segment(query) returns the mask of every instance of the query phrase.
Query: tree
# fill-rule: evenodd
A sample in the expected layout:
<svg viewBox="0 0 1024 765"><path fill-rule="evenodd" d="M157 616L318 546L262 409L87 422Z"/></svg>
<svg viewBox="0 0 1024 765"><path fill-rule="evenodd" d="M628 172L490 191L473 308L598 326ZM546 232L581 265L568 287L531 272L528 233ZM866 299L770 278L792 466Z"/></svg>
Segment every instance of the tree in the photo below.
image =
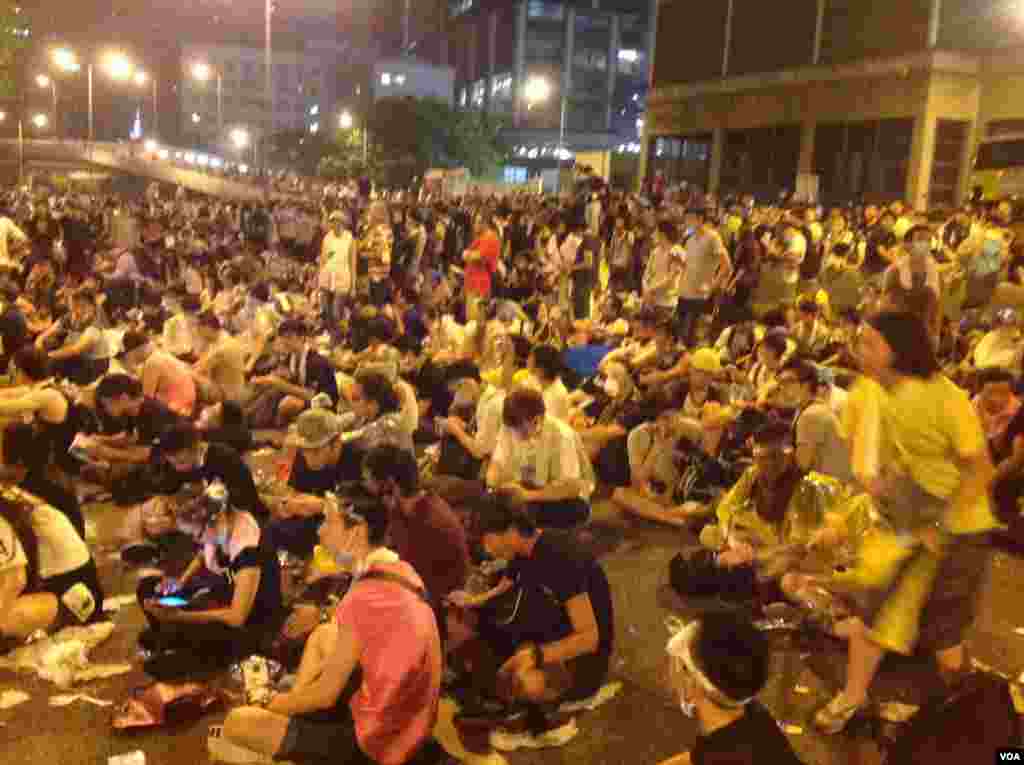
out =
<svg viewBox="0 0 1024 765"><path fill-rule="evenodd" d="M29 23L25 13L18 4L9 0L0 0L0 98L11 99L22 93L22 63L20 53L27 47L29 40Z"/></svg>
<svg viewBox="0 0 1024 765"><path fill-rule="evenodd" d="M506 154L498 136L499 125L484 114L454 109L445 102L431 99L388 98L377 101L371 109L368 121L371 150L368 165L360 168L379 183L388 186L407 186L417 177L422 177L428 169L466 167L474 174L481 175L495 168ZM361 154L361 133L357 127L341 133L335 141L335 150L321 162L320 167L331 175L346 176L345 170L356 165Z"/></svg>

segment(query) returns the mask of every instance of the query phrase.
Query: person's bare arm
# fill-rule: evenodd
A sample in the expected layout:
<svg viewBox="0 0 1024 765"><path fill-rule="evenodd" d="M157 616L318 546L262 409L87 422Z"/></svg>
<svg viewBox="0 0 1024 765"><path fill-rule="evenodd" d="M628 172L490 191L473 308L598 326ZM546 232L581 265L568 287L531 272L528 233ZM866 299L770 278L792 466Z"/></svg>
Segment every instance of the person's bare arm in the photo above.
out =
<svg viewBox="0 0 1024 765"><path fill-rule="evenodd" d="M334 647L324 663L320 671L310 683L286 693L275 696L267 708L272 712L282 715L293 716L333 708L359 662L363 648L351 627L342 623L336 627L337 635Z"/></svg>

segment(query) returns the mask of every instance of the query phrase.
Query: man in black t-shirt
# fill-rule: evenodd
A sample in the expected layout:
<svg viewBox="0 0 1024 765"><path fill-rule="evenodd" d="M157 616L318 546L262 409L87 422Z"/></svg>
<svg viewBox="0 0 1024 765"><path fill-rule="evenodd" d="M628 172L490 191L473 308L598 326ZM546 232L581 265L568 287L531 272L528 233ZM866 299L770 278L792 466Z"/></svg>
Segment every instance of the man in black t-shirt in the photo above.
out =
<svg viewBox="0 0 1024 765"><path fill-rule="evenodd" d="M800 761L773 718L755 698L767 681L769 647L765 636L757 631L750 622L728 614L711 614L684 627L669 641L667 649L671 664L671 679L684 714L696 718L699 728L698 739L692 750L669 760L661 765L750 765L765 763L776 765L800 765Z"/></svg>
<svg viewBox="0 0 1024 765"><path fill-rule="evenodd" d="M482 609L481 622L488 621L488 604L493 598L516 588L530 604L504 635L495 637L493 629L480 629L506 645L491 644L505 660L498 673L498 690L505 698L535 705L527 721L532 731L519 735L500 730L492 732L491 745L507 751L521 747L563 743L576 732L570 725L551 729L536 705L582 700L598 692L606 678L613 648L614 619L611 592L605 572L593 557L580 549L568 533L540 530L526 514L500 501L482 510L478 523L481 544L490 556L511 561L503 579L493 591L474 597L459 592L450 598L455 605Z"/></svg>

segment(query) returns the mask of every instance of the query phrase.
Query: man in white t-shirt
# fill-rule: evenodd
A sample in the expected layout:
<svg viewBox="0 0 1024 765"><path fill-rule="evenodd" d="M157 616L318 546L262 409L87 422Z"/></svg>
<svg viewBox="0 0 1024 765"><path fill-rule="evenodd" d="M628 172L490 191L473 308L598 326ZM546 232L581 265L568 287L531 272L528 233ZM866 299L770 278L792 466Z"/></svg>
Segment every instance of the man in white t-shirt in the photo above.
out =
<svg viewBox="0 0 1024 765"><path fill-rule="evenodd" d="M333 211L328 218L329 229L323 240L320 258L319 287L323 292L323 308L325 321L332 325L340 320L344 304L348 302L354 292L356 281L356 248L354 244L352 232L347 228L344 214L339 211Z"/></svg>
<svg viewBox="0 0 1024 765"><path fill-rule="evenodd" d="M488 487L509 496L526 507L539 525L550 527L570 527L589 519L590 509L587 501L593 488L588 476L592 471L583 454L579 437L570 426L546 414L543 396L533 388L519 388L506 395L502 411L502 427L486 476Z"/></svg>
<svg viewBox="0 0 1024 765"><path fill-rule="evenodd" d="M686 212L687 228L694 231L686 243L684 264L680 282L677 310L679 338L688 345L692 344L694 331L699 317L708 311L712 304L712 297L716 290L728 283L732 273L732 265L726 248L718 231L708 224L707 215L705 209L691 209Z"/></svg>

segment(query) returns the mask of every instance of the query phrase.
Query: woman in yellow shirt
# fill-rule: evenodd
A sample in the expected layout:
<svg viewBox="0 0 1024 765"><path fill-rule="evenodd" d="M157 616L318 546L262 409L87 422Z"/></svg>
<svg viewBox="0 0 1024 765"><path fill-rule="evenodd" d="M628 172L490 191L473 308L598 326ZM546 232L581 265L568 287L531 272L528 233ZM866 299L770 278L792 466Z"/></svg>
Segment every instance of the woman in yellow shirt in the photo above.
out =
<svg viewBox="0 0 1024 765"><path fill-rule="evenodd" d="M920 639L935 650L941 672L949 677L963 670L966 660L962 637L971 620L974 597L986 567L986 533L997 526L986 497L993 470L982 428L966 393L941 374L925 326L914 314L887 312L872 317L861 329L857 352L865 377L852 391L844 422L844 435L850 439L854 475L874 498L877 508L894 531L862 554L862 567L875 570L864 579L872 601L862 620L852 619L841 632L850 640L846 685L814 719L819 728L828 733L839 732L867 700L868 689L886 651L909 654Z"/></svg>

